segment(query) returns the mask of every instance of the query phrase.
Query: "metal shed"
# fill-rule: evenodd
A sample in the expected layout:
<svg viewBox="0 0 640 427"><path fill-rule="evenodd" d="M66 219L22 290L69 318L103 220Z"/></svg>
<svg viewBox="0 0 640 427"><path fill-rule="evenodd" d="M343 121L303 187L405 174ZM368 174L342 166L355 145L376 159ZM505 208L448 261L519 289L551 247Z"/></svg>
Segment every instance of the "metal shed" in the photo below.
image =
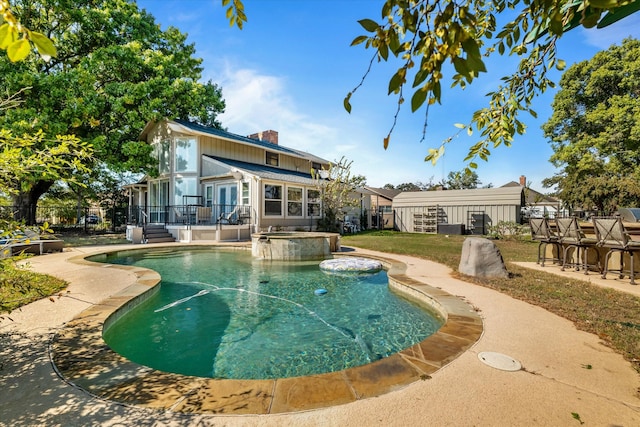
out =
<svg viewBox="0 0 640 427"><path fill-rule="evenodd" d="M521 209L525 205L524 186L481 189L403 192L394 197L392 204L395 216L395 228L401 231L412 232L459 234L486 234L488 227L496 224L501 221L510 221L519 223L521 219Z"/></svg>

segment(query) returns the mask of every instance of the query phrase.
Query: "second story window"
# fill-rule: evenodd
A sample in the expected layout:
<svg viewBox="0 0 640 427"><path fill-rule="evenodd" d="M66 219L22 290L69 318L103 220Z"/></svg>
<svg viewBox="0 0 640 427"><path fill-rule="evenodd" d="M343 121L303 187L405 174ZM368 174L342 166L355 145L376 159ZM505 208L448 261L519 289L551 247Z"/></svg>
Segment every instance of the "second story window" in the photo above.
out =
<svg viewBox="0 0 640 427"><path fill-rule="evenodd" d="M277 153L266 151L266 159L265 163L268 165L273 166L278 166L279 164L279 157Z"/></svg>

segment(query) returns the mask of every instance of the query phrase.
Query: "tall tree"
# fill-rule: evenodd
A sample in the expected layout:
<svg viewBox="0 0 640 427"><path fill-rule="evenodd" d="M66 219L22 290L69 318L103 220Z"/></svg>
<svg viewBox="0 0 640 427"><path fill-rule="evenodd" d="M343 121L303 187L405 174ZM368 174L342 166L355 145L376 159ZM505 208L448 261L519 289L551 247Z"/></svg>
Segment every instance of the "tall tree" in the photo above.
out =
<svg viewBox="0 0 640 427"><path fill-rule="evenodd" d="M640 40L627 39L619 46L614 46L597 54L590 60L573 65L562 76L559 90L554 99L552 117L542 126L545 136L550 138L554 153L549 161L560 170L557 174L543 182L546 187L557 186L559 197L571 208L594 209L611 212L619 206L640 206Z"/></svg>
<svg viewBox="0 0 640 427"><path fill-rule="evenodd" d="M360 199L354 196L355 190L360 186L365 184L365 178L361 175L351 175L351 168L352 162L343 157L339 161L331 162L328 169L316 172L312 169L312 175L316 183L317 190L321 192L322 208L322 216L318 222L318 229L325 231L337 232L340 231L339 224L344 221L345 212L344 208L355 207L360 204Z"/></svg>
<svg viewBox="0 0 640 427"><path fill-rule="evenodd" d="M460 189L474 189L479 187L481 183L477 173L474 171L464 171L451 172L447 175L447 179L444 181L444 185L447 189L451 190Z"/></svg>
<svg viewBox="0 0 640 427"><path fill-rule="evenodd" d="M196 47L185 43L187 37L174 28L162 31L152 16L138 9L136 3L125 0L88 0L84 1L62 0L17 0L13 5L13 11L23 25L54 40L58 54L47 62L33 55L13 64L5 57L0 57L0 72L3 76L0 87L4 93L15 93L25 88L18 107L0 111L0 127L9 129L15 134L32 134L41 130L48 137L71 133L93 146L96 161L92 168L108 167L116 171L153 172L150 146L137 140L147 121L168 118L188 119L208 126L221 127L216 116L225 109L220 88L211 82L201 84L201 59L194 57ZM36 177L29 188L20 188L14 200L26 221L33 222L32 211L39 198L51 186L52 181Z"/></svg>

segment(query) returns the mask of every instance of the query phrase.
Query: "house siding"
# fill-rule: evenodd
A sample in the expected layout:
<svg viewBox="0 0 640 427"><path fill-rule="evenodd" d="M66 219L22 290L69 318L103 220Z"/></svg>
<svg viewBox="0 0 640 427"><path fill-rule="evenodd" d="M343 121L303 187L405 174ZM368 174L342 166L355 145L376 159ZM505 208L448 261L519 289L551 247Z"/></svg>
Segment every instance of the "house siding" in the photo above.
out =
<svg viewBox="0 0 640 427"><path fill-rule="evenodd" d="M170 211L192 209L198 204L213 208L210 223L189 217L189 223L192 231L191 238L212 238L213 234L207 227L215 224L224 212L232 212L233 205L251 204L251 224L245 224L250 229L256 231L266 230L270 227L283 230L314 229L320 216L308 216L308 189L317 189L318 182L310 175L313 162L327 169L330 162L315 156L263 140L258 140L180 120L171 120L158 122L149 122L139 137L152 145L171 140L170 154L164 151L172 160L176 149L175 139L188 138L196 141L198 160L195 167L197 171L173 172L148 181L151 190L164 196L155 198L159 200L156 215L149 221L181 224L176 217L171 217ZM271 213L280 213L276 215L265 215L265 184L282 186L280 212L274 204L268 204ZM298 205L289 206L287 189L293 187L303 189L302 214L296 216L300 209ZM266 151L278 154L278 165L266 165ZM249 198L242 200L242 182L249 183ZM179 189L189 196L188 201L180 203L173 194L180 194ZM195 179L197 183L194 189L184 184L186 179ZM299 193L291 192L293 203L300 203ZM220 230L226 229L218 227L216 239L221 239ZM189 238L185 236L177 236L180 240ZM178 184L184 185L185 189L177 188ZM294 215L289 215L289 207ZM233 191L236 184L237 192Z"/></svg>
<svg viewBox="0 0 640 427"><path fill-rule="evenodd" d="M437 232L439 224L463 224L467 233L478 234L486 234L489 226L495 226L499 221L520 222L521 218L521 209L524 205L524 197L522 188L501 188L491 189L453 190L426 192L407 192L401 193L393 199L393 203L395 227L401 231L433 233Z"/></svg>

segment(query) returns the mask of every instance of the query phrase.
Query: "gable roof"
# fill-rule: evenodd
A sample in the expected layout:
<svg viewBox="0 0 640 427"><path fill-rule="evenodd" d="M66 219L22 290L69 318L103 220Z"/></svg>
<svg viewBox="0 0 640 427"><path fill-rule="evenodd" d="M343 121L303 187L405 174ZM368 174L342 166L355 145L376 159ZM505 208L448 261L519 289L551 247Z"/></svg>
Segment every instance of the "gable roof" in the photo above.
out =
<svg viewBox="0 0 640 427"><path fill-rule="evenodd" d="M401 192L400 190L383 188L379 188L366 186L364 188L368 190L374 194L380 196L389 200L391 200Z"/></svg>
<svg viewBox="0 0 640 427"><path fill-rule="evenodd" d="M518 182L512 181L500 187L502 188L507 187L523 187L527 204L542 204L546 203L553 204L558 204L560 200L552 196L548 196L530 188L521 186Z"/></svg>
<svg viewBox="0 0 640 427"><path fill-rule="evenodd" d="M196 134L215 137L233 141L242 144L262 148L266 150L282 153L314 162L323 163L330 163L329 161L309 153L266 141L251 138L232 133L224 130L218 129L179 119L167 120L168 126L178 132L188 134ZM157 122L149 122L145 127L138 139L146 139L146 135Z"/></svg>
<svg viewBox="0 0 640 427"><path fill-rule="evenodd" d="M393 207L403 207L429 205L441 205L445 206L468 205L522 205L524 201L523 187L512 187L485 188L477 189L451 190L402 192L393 198Z"/></svg>

